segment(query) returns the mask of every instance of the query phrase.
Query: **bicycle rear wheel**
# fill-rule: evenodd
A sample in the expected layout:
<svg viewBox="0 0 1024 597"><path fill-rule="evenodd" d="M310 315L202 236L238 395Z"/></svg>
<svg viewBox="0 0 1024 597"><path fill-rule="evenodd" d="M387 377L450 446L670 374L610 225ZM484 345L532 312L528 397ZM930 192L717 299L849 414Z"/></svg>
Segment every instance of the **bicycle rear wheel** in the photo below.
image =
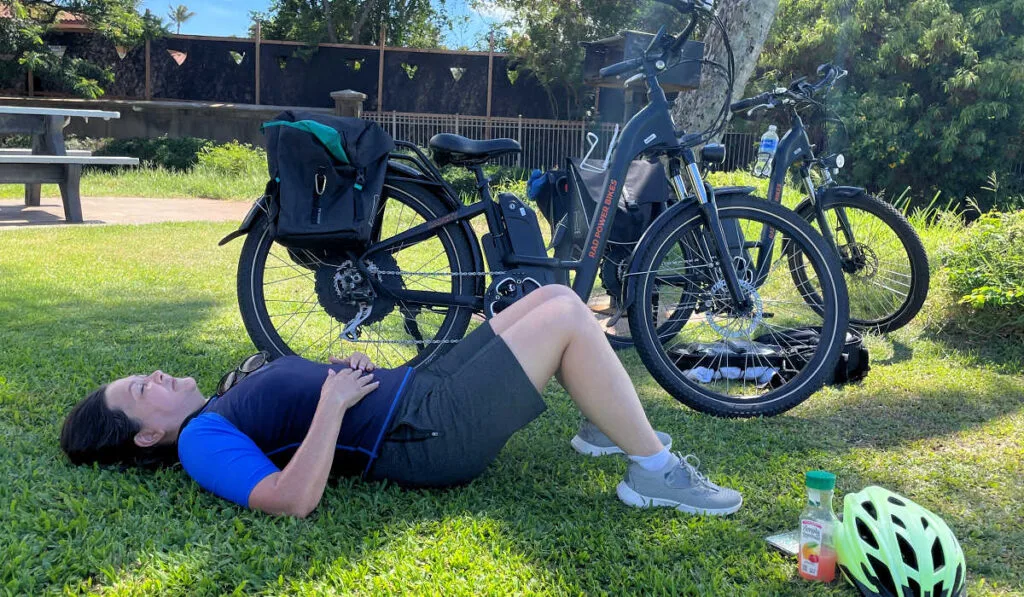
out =
<svg viewBox="0 0 1024 597"><path fill-rule="evenodd" d="M756 264L763 258L769 265L761 280L745 280L740 283L751 298L746 308L735 306L727 288L699 207L687 207L649 233L652 239L638 258L638 272L629 283L633 298L629 310L629 323L638 353L654 378L676 399L699 411L728 418L779 414L802 402L831 378L842 349L848 320L848 297L837 258L807 223L785 208L751 196L722 198L717 204L723 227L738 226L746 240L745 247ZM818 341L807 349L799 362L778 359L791 338L810 329L818 331ZM783 260L794 249L804 255L804 287L795 285ZM665 327L664 315L658 305L679 303L687 307L679 311L686 321L675 321L679 330ZM814 309L802 295L810 289L825 299ZM759 242L764 229L773 230L774 242ZM789 247L782 247L781 238L786 238ZM671 335L658 333L669 328Z"/></svg>
<svg viewBox="0 0 1024 597"><path fill-rule="evenodd" d="M259 217L248 234L240 256L237 279L238 299L243 322L255 346L275 357L295 354L311 360L326 361L330 355L346 356L355 351L366 353L379 367L418 366L437 358L465 335L472 311L462 306L408 304L383 295L351 265L354 256L341 251L289 249L274 242L267 217ZM474 296L476 279L458 274L473 272L473 261L469 238L457 222L438 228L434 236L374 257L374 264L382 273L376 283L390 289L429 290L459 296ZM440 217L449 211L439 199L418 185L388 183L384 189L373 232L375 240L385 240L423 222ZM347 324L359 316L361 304L369 306L369 314L349 337L342 334Z"/></svg>
<svg viewBox="0 0 1024 597"><path fill-rule="evenodd" d="M917 315L926 300L930 282L930 273L927 255L919 236L907 219L887 202L865 194L845 197L827 195L821 199L820 207L833 237L846 280L850 299L850 325L862 330L886 333L903 327ZM818 230L815 207L806 199L794 211ZM792 254L789 259L794 279L799 285L803 269L801 254ZM815 295L808 295L808 299L819 300Z"/></svg>

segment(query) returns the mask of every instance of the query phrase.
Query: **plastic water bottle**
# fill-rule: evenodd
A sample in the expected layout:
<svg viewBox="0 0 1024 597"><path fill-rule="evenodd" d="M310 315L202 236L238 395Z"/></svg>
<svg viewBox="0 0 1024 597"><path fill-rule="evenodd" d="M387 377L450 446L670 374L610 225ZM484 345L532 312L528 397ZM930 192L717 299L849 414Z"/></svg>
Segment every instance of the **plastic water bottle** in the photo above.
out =
<svg viewBox="0 0 1024 597"><path fill-rule="evenodd" d="M805 579L815 581L830 582L835 579L836 555L833 533L840 523L833 512L832 501L836 478L834 474L819 470L806 472L807 504L800 516L800 548L798 554L798 573Z"/></svg>
<svg viewBox="0 0 1024 597"><path fill-rule="evenodd" d="M753 174L759 177L767 177L771 174L771 170L774 156L776 152L779 140L776 125L769 125L768 129L761 138L757 160L754 167Z"/></svg>

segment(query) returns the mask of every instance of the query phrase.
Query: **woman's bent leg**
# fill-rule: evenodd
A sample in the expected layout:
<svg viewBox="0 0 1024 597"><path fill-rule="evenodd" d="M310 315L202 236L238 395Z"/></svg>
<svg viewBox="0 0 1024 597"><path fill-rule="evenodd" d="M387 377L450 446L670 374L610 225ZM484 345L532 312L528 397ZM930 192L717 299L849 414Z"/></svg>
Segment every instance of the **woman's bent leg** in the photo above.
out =
<svg viewBox="0 0 1024 597"><path fill-rule="evenodd" d="M493 318L491 324L495 332L504 340L535 387L541 392L551 376L556 375L583 413L629 455L646 456L660 452L663 448L648 420L628 374L610 346L602 330L584 303L569 288L562 286L546 286L532 293ZM530 303L522 304L533 297Z"/></svg>

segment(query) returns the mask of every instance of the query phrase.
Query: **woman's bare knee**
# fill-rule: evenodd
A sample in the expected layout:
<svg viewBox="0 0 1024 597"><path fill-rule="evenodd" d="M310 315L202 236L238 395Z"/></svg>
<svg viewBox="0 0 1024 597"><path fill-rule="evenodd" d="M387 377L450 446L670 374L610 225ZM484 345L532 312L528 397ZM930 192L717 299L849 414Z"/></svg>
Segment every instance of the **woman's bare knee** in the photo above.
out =
<svg viewBox="0 0 1024 597"><path fill-rule="evenodd" d="M591 316L586 306L576 294L570 292L569 294L563 294L545 302L543 307L547 309L552 320L551 324L556 327L575 331L581 329L588 321Z"/></svg>

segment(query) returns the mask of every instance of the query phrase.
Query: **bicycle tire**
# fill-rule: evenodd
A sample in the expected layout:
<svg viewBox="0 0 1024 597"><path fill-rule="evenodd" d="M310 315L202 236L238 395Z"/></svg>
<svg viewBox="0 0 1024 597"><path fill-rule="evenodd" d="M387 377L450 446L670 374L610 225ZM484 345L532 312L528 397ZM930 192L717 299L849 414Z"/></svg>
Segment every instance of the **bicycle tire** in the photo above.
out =
<svg viewBox="0 0 1024 597"><path fill-rule="evenodd" d="M721 417L745 417L778 415L801 403L831 379L841 353L848 323L848 299L838 260L819 235L804 220L785 208L749 195L726 197L717 202L721 220L744 219L770 226L786 235L808 253L810 267L814 267L822 294L830 298L821 313L821 340L801 371L781 385L753 398L739 398L713 390L713 384L700 384L686 377L669 356L668 340L658 337L648 312L652 287L657 280L660 262L676 244L686 243L684 234L704 234L704 221L698 205L688 206L650 232L651 240L644 249L634 269L638 271L631 282L630 326L638 354L656 381L678 401L698 411ZM707 299L706 282L692 300L695 305ZM696 253L692 251L681 260L689 269ZM783 287L789 287L791 280L786 272L780 272L777 279L784 280ZM687 327L703 325L690 318L680 330L686 333ZM710 274L721 276L717 263L709 263ZM812 315L814 311L797 299L789 303L798 303ZM709 323L717 311L708 308L706 315ZM773 314L766 314L755 325L759 326ZM784 249L778 246L780 260L785 258ZM696 337L703 333L702 328L694 327ZM753 332L748 329L747 338L753 337Z"/></svg>
<svg viewBox="0 0 1024 597"><path fill-rule="evenodd" d="M268 308L264 284L268 258L275 250L273 263L291 260L276 268L293 268L287 275L294 275L296 288L301 292L306 282L312 282L312 297L316 297L306 318L317 316L321 331L326 324L329 334L338 335L345 321L326 311L323 295L316 289L318 268L338 265L321 262L317 269L301 261L309 252L298 254L274 243L269 220L264 214L256 219L243 244L237 272L237 293L242 320L256 348L269 352L272 358L296 354L315 360L325 360L329 354L346 355L355 350L367 353L378 366L391 368L403 365L418 367L430 362L448 350L465 335L472 313L468 307L449 307L435 332L422 347L413 348L415 356L399 361L400 356L411 354L411 350L397 349L385 352L382 346L401 346L397 344L387 344L381 327L376 345L369 341L348 342L339 336L337 343L329 342L326 351L319 345L308 351L290 343L297 331L286 341ZM404 182L388 182L384 187L373 234L379 240L386 217L389 223L394 219L387 210L401 208L395 228L408 228L400 224L408 208L424 221L442 216L450 211L440 199L421 186ZM439 228L436 235L415 244L420 245L436 241L443 249L448 268L453 273L473 272L471 240L459 224L455 223ZM451 276L452 294L475 292L472 277ZM401 319L394 320L408 333L410 326L409 307L397 301L390 301ZM444 269L435 259L428 271ZM377 297L374 302L384 308L389 303ZM413 277L403 273L401 277L403 286ZM420 323L414 315L411 320L419 333ZM391 316L390 311L381 318Z"/></svg>
<svg viewBox="0 0 1024 597"><path fill-rule="evenodd" d="M854 267L844 267L850 299L850 325L860 331L887 333L904 327L919 313L927 298L930 282L930 271L928 257L919 235L903 214L888 203L865 193L847 197L837 196L824 196L820 207L826 212L839 208L856 209L876 217L893 233L905 252L909 273L897 271L889 272L889 279L881 283L876 282L879 266L875 265L875 273L869 278L861 273L865 270L854 271ZM872 307L867 296L866 282L893 292L906 285L906 295L899 303L882 315L873 317L866 311ZM815 207L806 199L795 208L796 213L814 226L817 225ZM791 266L795 282L800 283L799 255L793 255ZM876 301L876 305L885 308L885 301ZM843 256L838 249L834 248L842 263ZM856 226L853 231L856 238L857 232Z"/></svg>

